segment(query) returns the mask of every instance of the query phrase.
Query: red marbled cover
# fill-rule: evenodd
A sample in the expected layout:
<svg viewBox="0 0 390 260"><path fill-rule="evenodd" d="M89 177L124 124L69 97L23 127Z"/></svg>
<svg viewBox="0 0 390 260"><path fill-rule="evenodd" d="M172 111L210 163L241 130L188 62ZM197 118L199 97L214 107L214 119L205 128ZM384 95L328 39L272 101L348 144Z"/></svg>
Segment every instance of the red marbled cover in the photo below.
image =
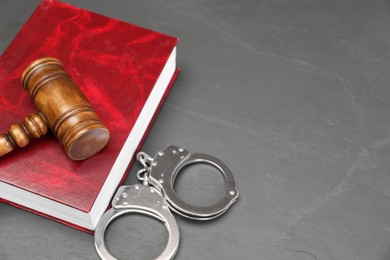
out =
<svg viewBox="0 0 390 260"><path fill-rule="evenodd" d="M11 124L22 122L24 117L35 110L32 100L20 83L20 77L25 67L35 59L45 56L50 56L58 58L86 96L104 124L108 127L111 133L111 138L106 148L92 158L79 162L72 161L67 158L62 146L51 133L37 140L32 140L28 146L14 151L0 159L0 181L13 185L78 209L85 212L89 212L102 186L155 83L173 49L177 43L177 39L172 37L103 16L56 1L44 0L40 4L7 49L0 58L0 132L6 132Z"/></svg>

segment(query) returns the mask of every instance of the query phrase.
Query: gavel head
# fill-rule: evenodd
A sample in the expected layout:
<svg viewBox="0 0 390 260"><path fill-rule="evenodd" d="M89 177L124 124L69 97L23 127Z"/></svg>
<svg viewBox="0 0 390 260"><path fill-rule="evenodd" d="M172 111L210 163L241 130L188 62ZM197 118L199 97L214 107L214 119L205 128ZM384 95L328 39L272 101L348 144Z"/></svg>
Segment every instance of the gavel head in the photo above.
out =
<svg viewBox="0 0 390 260"><path fill-rule="evenodd" d="M84 95L64 69L60 61L54 58L49 57L36 60L27 67L23 73L21 80L24 88L28 91L32 98L36 107L44 117L48 126L57 138L63 145L68 156L74 160L82 160L92 156L98 152L107 144L110 135L108 130L102 123Z"/></svg>

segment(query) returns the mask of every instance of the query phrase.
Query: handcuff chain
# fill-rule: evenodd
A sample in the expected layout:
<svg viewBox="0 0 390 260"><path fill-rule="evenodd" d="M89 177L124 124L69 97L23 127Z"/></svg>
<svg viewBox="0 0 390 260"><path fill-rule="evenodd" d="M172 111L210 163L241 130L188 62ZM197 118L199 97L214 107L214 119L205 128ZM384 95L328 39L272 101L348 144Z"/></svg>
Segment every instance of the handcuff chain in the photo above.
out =
<svg viewBox="0 0 390 260"><path fill-rule="evenodd" d="M169 233L167 246L157 259L173 259L178 249L180 237L179 229L170 209L180 215L191 219L202 220L212 219L220 216L236 201L239 195L234 177L232 173L223 162L216 158L206 154L196 153L191 155L186 149L171 145L158 152L154 158L143 152L137 153L137 159L143 167L136 174L139 181L143 182L143 185L120 186L112 202L112 208L103 215L98 224L95 231L95 246L101 259L116 259L109 252L106 247L104 240L104 234L107 227L114 219L124 214L131 213L143 214L163 222ZM225 195L215 205L203 208L195 207L188 204L179 199L173 189L174 180L182 168L195 163L206 163L217 168L223 175L225 179Z"/></svg>
<svg viewBox="0 0 390 260"><path fill-rule="evenodd" d="M137 160L141 163L144 168L149 168L150 170L150 165L153 160L153 158L144 152L139 152L137 155Z"/></svg>
<svg viewBox="0 0 390 260"><path fill-rule="evenodd" d="M151 164L153 160L153 158L147 154L143 152L139 152L137 155L137 159L141 164L144 168L140 169L137 173L137 179L142 182L144 186L148 186L149 184L149 174L151 170Z"/></svg>

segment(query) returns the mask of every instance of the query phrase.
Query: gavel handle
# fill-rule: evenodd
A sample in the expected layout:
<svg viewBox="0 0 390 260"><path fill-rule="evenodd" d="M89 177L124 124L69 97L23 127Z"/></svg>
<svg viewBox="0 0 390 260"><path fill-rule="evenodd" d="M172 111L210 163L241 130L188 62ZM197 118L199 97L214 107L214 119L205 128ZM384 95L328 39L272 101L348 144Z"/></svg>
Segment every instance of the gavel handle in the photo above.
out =
<svg viewBox="0 0 390 260"><path fill-rule="evenodd" d="M16 147L23 147L27 145L32 137L34 138L38 138L46 134L48 130L47 122L45 118L42 114L38 112L34 112L25 118L23 124L14 124L9 127L8 133L4 134L0 134L0 157L12 151Z"/></svg>

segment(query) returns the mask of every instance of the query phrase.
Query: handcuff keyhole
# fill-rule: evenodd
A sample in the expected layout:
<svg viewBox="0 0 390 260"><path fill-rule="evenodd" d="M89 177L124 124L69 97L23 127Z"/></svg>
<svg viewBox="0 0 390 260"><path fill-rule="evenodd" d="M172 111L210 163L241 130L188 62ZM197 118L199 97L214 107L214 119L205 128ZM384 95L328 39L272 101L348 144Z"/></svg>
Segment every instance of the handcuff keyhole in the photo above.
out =
<svg viewBox="0 0 390 260"><path fill-rule="evenodd" d="M156 219L142 214L134 213L122 215L114 220L107 228L105 235L106 246L112 255L119 259L129 259L129 255L133 259L154 259L161 254L168 242L168 232L163 223Z"/></svg>
<svg viewBox="0 0 390 260"><path fill-rule="evenodd" d="M182 168L179 172L174 183L174 191L181 200L193 206L202 207L212 206L219 201L224 194L225 190L225 179L222 173L215 167L207 163L201 162L203 163L191 163Z"/></svg>

